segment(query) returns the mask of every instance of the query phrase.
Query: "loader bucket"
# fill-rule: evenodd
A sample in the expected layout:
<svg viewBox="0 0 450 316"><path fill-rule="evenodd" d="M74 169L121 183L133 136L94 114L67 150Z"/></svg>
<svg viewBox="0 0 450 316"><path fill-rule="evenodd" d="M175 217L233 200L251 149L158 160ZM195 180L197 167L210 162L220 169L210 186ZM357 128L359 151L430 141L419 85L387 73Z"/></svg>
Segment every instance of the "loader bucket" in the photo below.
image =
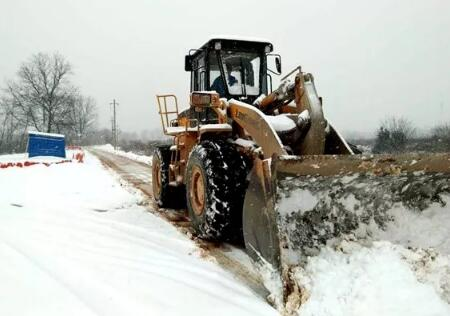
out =
<svg viewBox="0 0 450 316"><path fill-rule="evenodd" d="M331 155L309 156L281 156L263 160L256 158L250 177L250 181L244 202L243 225L244 239L248 254L257 262L270 265L279 275L283 283L283 297L284 303L298 285L291 278L292 268L304 264L306 258L317 254L322 246L335 242L346 236L353 236L357 238L370 238L370 228L375 226L382 230L393 219L391 211L395 207L419 214L431 206L444 208L446 203L450 203L450 154L437 154L431 155L409 154L411 155L365 157L353 155L341 156Z"/></svg>

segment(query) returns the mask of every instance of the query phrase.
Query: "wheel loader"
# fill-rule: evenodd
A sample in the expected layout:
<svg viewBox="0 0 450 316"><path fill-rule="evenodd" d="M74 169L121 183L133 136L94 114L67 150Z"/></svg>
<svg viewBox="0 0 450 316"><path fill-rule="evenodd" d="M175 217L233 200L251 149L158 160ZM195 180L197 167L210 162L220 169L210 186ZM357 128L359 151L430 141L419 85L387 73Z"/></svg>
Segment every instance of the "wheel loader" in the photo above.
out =
<svg viewBox="0 0 450 316"><path fill-rule="evenodd" d="M273 46L269 41L226 38L213 38L198 49L191 49L185 59L185 69L191 76L189 106L181 112L175 95L157 95L157 102L164 134L173 137L173 145L159 147L153 156L152 174L154 199L161 208L187 208L194 232L201 238L217 241L243 242L250 257L258 263L268 265L280 276L283 300L287 301L290 294L300 290L292 277L293 268L331 239L357 231L363 223L375 222L382 226L389 216L388 209L400 203L413 210L422 210L432 203L444 201L442 197L449 194L450 155L367 156L356 155L355 147L348 144L324 115L322 99L317 92L313 75L297 67L280 79L280 85L273 90L273 77L281 75L281 57L273 53ZM350 193L355 201L349 206L342 202ZM414 198L407 199L408 194Z"/></svg>

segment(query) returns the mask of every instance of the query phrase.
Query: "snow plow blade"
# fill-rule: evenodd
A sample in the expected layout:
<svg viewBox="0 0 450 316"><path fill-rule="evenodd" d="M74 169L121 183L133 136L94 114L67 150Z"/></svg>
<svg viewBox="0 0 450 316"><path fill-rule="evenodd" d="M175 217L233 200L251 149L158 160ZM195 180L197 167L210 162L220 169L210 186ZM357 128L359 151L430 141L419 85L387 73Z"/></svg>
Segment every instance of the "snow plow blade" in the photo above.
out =
<svg viewBox="0 0 450 316"><path fill-rule="evenodd" d="M243 219L243 230L245 243L248 254L258 263L267 264L278 274L282 283L284 304L292 292L299 292L298 286L291 277L293 267L302 265L308 256L318 254L320 247L345 236L351 235L362 238L374 224L382 230L392 219L392 215L389 211L395 208L419 214L431 206L444 208L446 203L450 203L450 154L410 154L394 156L334 156L330 155L312 156L281 156L270 159L256 159L251 173L249 186L245 196Z"/></svg>

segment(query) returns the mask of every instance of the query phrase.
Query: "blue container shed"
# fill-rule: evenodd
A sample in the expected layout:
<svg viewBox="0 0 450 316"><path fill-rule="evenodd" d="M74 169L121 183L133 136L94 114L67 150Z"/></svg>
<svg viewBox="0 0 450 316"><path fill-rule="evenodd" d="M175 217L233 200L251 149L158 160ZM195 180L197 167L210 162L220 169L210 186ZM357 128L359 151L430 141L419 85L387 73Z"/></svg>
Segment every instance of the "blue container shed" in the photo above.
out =
<svg viewBox="0 0 450 316"><path fill-rule="evenodd" d="M60 134L43 133L39 132L29 131L28 134L28 144L27 149L29 157L44 156L50 156L66 158L65 147L65 136Z"/></svg>

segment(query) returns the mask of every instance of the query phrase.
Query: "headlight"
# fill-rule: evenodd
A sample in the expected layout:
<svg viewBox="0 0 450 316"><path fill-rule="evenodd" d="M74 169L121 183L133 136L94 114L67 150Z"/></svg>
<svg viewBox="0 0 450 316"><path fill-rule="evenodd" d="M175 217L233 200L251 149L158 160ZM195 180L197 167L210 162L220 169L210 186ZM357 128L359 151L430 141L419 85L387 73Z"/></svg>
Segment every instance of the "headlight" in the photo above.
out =
<svg viewBox="0 0 450 316"><path fill-rule="evenodd" d="M195 92L191 93L191 98L190 102L192 106L201 107L215 105L218 101L219 103L219 96L217 93L211 92Z"/></svg>

